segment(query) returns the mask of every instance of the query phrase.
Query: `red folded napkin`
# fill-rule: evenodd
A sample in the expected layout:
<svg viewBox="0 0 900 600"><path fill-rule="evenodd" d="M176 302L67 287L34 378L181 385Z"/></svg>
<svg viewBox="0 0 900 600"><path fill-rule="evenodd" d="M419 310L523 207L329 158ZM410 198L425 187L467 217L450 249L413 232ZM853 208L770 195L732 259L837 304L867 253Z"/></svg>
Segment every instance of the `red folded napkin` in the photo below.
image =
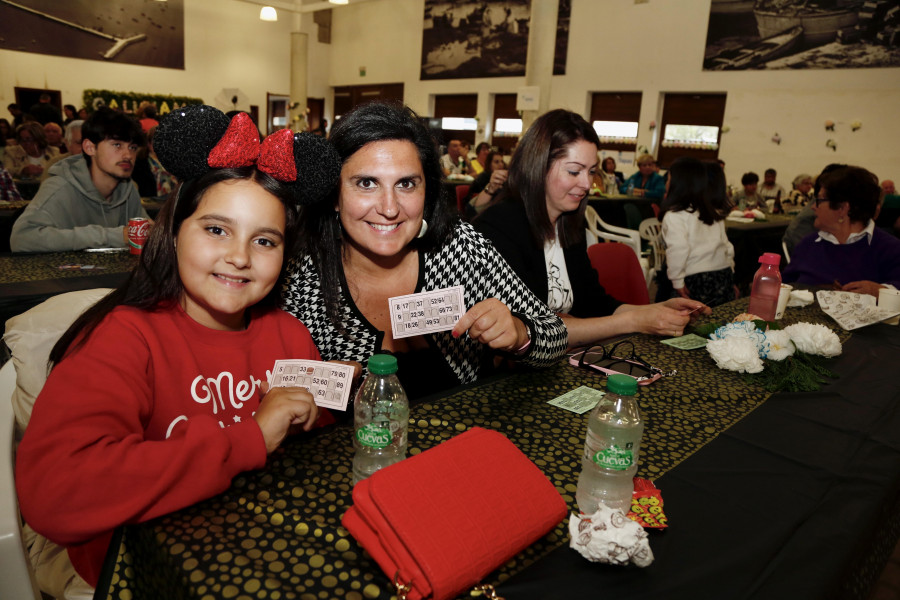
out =
<svg viewBox="0 0 900 600"><path fill-rule="evenodd" d="M381 470L356 485L353 491L353 505L342 518L343 525L377 562L390 579L410 586L409 600L431 598L442 600L455 597L544 535L566 516L567 505L554 486L532 462L502 434L476 427L420 454Z"/></svg>

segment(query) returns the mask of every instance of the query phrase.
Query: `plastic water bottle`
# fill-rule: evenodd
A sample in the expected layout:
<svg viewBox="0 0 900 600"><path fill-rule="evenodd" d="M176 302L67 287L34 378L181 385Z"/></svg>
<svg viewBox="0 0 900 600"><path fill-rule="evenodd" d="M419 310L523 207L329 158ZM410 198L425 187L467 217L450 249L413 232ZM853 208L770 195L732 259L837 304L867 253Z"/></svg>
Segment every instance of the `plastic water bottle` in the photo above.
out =
<svg viewBox="0 0 900 600"><path fill-rule="evenodd" d="M782 281L779 267L781 258L779 254L773 253L765 253L759 258L760 267L756 273L752 285L748 312L768 321L774 321Z"/></svg>
<svg viewBox="0 0 900 600"><path fill-rule="evenodd" d="M628 186L627 187L627 196L633 196L635 187L633 182L629 182Z"/></svg>
<svg viewBox="0 0 900 600"><path fill-rule="evenodd" d="M589 516L596 512L601 502L608 507L628 513L633 493L633 478L636 474L643 428L643 421L635 398L638 388L636 379L627 375L613 374L607 378L607 393L590 414L582 461L582 470L577 483L576 500L580 511Z"/></svg>
<svg viewBox="0 0 900 600"><path fill-rule="evenodd" d="M375 354L368 361L368 373L355 398L354 405L354 442L355 452L352 467L354 485L380 469L400 461L406 457L409 408L407 396L396 375L398 362L395 357L387 354Z"/></svg>

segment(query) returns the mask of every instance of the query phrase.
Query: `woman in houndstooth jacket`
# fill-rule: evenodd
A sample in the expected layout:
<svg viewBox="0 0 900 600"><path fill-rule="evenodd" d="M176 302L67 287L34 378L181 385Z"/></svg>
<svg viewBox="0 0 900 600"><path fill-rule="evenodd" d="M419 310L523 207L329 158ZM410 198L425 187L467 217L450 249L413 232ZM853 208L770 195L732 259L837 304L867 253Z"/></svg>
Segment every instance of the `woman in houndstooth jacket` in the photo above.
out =
<svg viewBox="0 0 900 600"><path fill-rule="evenodd" d="M334 125L331 138L343 162L338 189L330 200L303 208L300 247L292 263L283 296L284 308L306 323L324 359L365 362L373 353L390 352L398 356L400 379L412 398L476 380L495 352L533 366L549 366L565 352L567 335L563 322L529 291L487 240L452 213L442 195L440 167L434 141L413 111L399 104L371 103L353 110ZM388 298L460 285L464 288L465 312L451 331L399 338L393 337Z"/></svg>

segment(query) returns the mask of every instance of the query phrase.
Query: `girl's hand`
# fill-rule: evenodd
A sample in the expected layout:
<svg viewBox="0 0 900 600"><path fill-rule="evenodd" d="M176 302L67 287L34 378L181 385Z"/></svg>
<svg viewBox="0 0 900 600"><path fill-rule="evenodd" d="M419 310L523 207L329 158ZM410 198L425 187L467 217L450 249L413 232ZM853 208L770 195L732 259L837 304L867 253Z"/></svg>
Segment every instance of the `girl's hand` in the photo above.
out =
<svg viewBox="0 0 900 600"><path fill-rule="evenodd" d="M689 291L685 285L684 287L680 288L675 288L675 291L681 298L690 299Z"/></svg>
<svg viewBox="0 0 900 600"><path fill-rule="evenodd" d="M302 425L303 431L309 431L317 420L318 414L318 408L315 404L312 396L305 388L297 387L278 387L269 389L267 382L261 382L261 393L265 394L254 417L262 432L265 441L267 454L272 453L285 438L291 425Z"/></svg>
<svg viewBox="0 0 900 600"><path fill-rule="evenodd" d="M507 306L497 298L490 298L477 303L462 316L451 333L454 337L458 337L464 333L468 332L469 337L493 349L512 352L520 348L527 340L527 330L525 324L517 318L513 316Z"/></svg>

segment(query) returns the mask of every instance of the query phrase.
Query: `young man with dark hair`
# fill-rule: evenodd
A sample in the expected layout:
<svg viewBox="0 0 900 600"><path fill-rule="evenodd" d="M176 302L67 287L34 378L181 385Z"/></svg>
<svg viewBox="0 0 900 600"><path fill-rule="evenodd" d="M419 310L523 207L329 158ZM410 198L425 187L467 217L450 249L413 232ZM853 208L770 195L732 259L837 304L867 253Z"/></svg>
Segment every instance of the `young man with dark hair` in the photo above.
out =
<svg viewBox="0 0 900 600"><path fill-rule="evenodd" d="M79 250L94 247L127 247L127 223L130 218L147 216L131 178L137 149L144 143L145 137L138 122L125 114L103 107L91 115L82 127L83 153L60 161L49 170L49 178L43 183L34 199L14 224L10 240L12 252L47 252Z"/></svg>

